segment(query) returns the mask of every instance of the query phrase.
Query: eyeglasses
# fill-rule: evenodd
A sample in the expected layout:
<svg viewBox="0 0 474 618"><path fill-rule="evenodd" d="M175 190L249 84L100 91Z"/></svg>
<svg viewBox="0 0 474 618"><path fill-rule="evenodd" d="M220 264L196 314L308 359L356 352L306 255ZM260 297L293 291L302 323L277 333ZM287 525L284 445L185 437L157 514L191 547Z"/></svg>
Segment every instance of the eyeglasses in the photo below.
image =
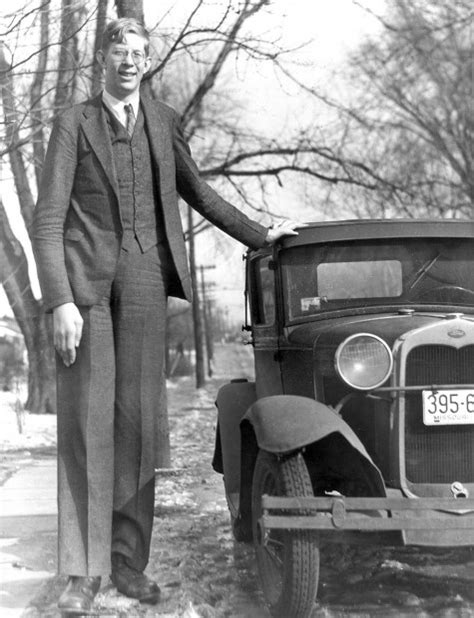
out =
<svg viewBox="0 0 474 618"><path fill-rule="evenodd" d="M112 57L118 61L122 62L127 59L128 55L130 54L135 65L136 64L142 64L145 60L145 54L142 52L137 50L123 49L114 49L111 53Z"/></svg>

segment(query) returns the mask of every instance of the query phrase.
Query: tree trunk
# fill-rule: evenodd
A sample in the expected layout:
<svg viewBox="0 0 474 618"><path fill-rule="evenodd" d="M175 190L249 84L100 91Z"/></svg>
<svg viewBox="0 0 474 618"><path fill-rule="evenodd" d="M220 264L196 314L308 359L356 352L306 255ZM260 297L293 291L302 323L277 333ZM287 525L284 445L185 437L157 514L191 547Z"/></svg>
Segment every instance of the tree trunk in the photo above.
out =
<svg viewBox="0 0 474 618"><path fill-rule="evenodd" d="M212 377L213 373L213 357L214 353L212 325L211 312L211 303L207 296L205 278L204 272L206 268L215 268L215 266L210 266L204 267L202 264L200 268L201 274L201 294L202 314L204 325L205 338L207 362L207 373L208 377Z"/></svg>
<svg viewBox="0 0 474 618"><path fill-rule="evenodd" d="M167 405L166 374L164 367L161 378L162 382L161 395L161 399L159 407L159 412L156 416L155 423L155 443L156 447L155 454L155 468L171 468L170 438L169 419L168 420Z"/></svg>
<svg viewBox="0 0 474 618"><path fill-rule="evenodd" d="M13 145L21 141L19 128L20 124L13 80L13 75L7 60L6 60L2 43L0 41L0 85L1 101L3 105L3 109L5 126L5 143L9 145ZM26 228L29 229L32 221L35 202L33 196L30 186L24 158L21 152L18 148L12 147L8 154L10 167L12 172L19 204ZM8 221L5 216L4 223L8 226Z"/></svg>
<svg viewBox="0 0 474 618"><path fill-rule="evenodd" d="M78 56L77 29L78 31L77 6L74 0L62 0L61 17L61 41L58 72L58 76L55 95L55 108L59 110L70 105L75 89L77 76Z"/></svg>
<svg viewBox="0 0 474 618"><path fill-rule="evenodd" d="M115 4L117 11L118 17L130 17L134 18L143 23L144 21L144 17L143 4L142 0L115 0Z"/></svg>
<svg viewBox="0 0 474 618"><path fill-rule="evenodd" d="M28 398L25 406L31 413L54 413L56 409L54 370L54 356L48 332L48 326L41 305L34 297L31 290L26 256L21 245L10 229L3 205L0 201L0 265L1 263L0 277L12 310L23 335L28 355Z"/></svg>
<svg viewBox="0 0 474 618"><path fill-rule="evenodd" d="M98 94L102 87L102 69L95 57L98 50L101 49L103 32L104 32L107 21L107 10L108 0L99 0L98 4L96 30L95 34L94 49L93 67L91 91L92 95Z"/></svg>
<svg viewBox="0 0 474 618"><path fill-rule="evenodd" d="M41 9L40 26L40 50L38 54L38 63L30 95L33 139L34 167L37 186L39 186L43 161L45 156L45 148L44 123L42 106L43 88L47 65L49 45L50 3L45 3Z"/></svg>
<svg viewBox="0 0 474 618"><path fill-rule="evenodd" d="M53 347L51 343L52 339L50 321L43 313L36 317L25 320L24 326L21 322L20 318L16 317L24 335L27 326L31 331L31 336L27 337L31 340L31 344L28 348L29 369L28 374L28 398L24 407L32 413L40 413L55 414L57 410L56 399L55 363Z"/></svg>

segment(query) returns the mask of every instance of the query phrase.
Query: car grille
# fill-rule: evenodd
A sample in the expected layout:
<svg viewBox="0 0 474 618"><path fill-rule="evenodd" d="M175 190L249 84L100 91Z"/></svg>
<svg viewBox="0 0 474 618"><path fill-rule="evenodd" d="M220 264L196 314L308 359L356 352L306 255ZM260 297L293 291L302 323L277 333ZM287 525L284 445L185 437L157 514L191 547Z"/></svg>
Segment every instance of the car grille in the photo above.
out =
<svg viewBox="0 0 474 618"><path fill-rule="evenodd" d="M414 483L451 483L456 480L465 483L474 482L474 425L444 426L427 427L423 423L422 400L421 393L407 393L405 416L405 458L407 479ZM425 345L413 349L407 357L406 370L406 385L441 384L466 384L474 382L474 346L470 345L459 349L438 345Z"/></svg>

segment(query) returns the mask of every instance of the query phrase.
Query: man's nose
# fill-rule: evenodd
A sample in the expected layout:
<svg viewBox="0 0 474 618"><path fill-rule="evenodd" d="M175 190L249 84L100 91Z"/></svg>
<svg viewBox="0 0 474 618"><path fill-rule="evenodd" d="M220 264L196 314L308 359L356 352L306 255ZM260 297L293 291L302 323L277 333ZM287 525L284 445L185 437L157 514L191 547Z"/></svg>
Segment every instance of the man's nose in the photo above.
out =
<svg viewBox="0 0 474 618"><path fill-rule="evenodd" d="M133 52L130 50L129 50L125 52L124 55L122 62L127 64L132 65L134 64L133 56Z"/></svg>

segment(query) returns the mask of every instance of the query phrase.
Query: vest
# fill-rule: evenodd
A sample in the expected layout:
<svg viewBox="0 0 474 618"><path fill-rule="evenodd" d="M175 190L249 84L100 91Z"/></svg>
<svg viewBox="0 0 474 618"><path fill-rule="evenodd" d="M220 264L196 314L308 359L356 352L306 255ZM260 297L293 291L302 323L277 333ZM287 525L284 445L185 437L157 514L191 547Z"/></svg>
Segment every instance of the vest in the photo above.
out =
<svg viewBox="0 0 474 618"><path fill-rule="evenodd" d="M129 138L126 130L109 110L105 107L111 141L116 174L119 188L119 202L120 212L123 229L122 248L126 250L134 241L138 243L143 254L165 238L159 198L153 168L149 142L143 113L140 108L132 137Z"/></svg>

